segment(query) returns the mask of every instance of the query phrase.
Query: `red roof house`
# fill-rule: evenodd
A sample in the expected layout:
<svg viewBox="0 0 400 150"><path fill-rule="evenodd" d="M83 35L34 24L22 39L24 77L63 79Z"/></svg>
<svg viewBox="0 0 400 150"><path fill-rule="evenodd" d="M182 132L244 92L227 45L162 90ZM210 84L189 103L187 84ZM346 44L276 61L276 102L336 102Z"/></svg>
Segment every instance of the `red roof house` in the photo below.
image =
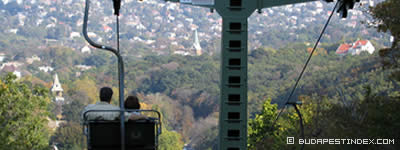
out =
<svg viewBox="0 0 400 150"><path fill-rule="evenodd" d="M346 44L341 44L336 51L336 54L340 54L344 55L348 53L348 52L352 46L353 45L349 44L344 43Z"/></svg>
<svg viewBox="0 0 400 150"><path fill-rule="evenodd" d="M375 48L370 41L366 40L358 40L352 44L341 44L336 51L336 54L341 55L351 54L354 55L359 55L361 52L366 51L371 54L375 51Z"/></svg>

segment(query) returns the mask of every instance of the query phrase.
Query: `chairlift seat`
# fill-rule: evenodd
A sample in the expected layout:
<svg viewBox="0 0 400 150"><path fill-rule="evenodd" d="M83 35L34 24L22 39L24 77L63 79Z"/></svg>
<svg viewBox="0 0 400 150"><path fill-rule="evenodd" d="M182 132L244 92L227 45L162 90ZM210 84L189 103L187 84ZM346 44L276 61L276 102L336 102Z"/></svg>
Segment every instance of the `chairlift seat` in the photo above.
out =
<svg viewBox="0 0 400 150"><path fill-rule="evenodd" d="M89 121L88 126L88 135L89 133L88 142L88 150L117 150L121 149L120 122L118 121ZM126 150L156 150L156 129L157 121L150 119L142 119L140 120L130 120L127 122L125 122L125 130Z"/></svg>

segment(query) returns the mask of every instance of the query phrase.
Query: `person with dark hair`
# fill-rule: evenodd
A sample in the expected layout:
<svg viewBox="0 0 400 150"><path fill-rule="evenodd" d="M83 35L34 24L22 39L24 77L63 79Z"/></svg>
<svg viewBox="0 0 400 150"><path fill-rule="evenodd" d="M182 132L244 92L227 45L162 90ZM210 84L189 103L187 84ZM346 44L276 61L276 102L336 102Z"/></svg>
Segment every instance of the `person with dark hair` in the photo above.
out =
<svg viewBox="0 0 400 150"><path fill-rule="evenodd" d="M85 116L87 119L88 120L114 120L119 116L119 112L115 110L119 110L119 107L113 105L112 106L111 101L113 93L112 89L109 87L104 87L100 89L100 93L99 98L100 96L100 102L98 102L95 104L90 104L84 108L84 109L82 112L82 120L83 120ZM84 113L90 110L105 110L103 111L95 111L86 113L86 116L85 115L84 117ZM108 111L107 113L107 110L113 110L115 111Z"/></svg>
<svg viewBox="0 0 400 150"><path fill-rule="evenodd" d="M128 96L125 101L124 104L125 109L140 109L140 105L139 100L136 96ZM132 113L128 113L127 116L128 119L131 120L146 119L146 117L142 115L138 112L130 112Z"/></svg>
<svg viewBox="0 0 400 150"><path fill-rule="evenodd" d="M140 109L140 105L139 100L136 96L128 96L124 103L125 109Z"/></svg>
<svg viewBox="0 0 400 150"><path fill-rule="evenodd" d="M111 101L111 100L113 93L112 89L108 87L104 87L100 89L100 101L108 103L112 102Z"/></svg>

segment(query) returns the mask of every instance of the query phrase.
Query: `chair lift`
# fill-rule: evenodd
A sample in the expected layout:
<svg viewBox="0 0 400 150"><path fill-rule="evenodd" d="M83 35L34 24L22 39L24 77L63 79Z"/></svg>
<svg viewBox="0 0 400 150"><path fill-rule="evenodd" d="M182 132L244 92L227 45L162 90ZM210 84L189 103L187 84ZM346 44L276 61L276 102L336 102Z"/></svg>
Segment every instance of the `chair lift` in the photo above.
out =
<svg viewBox="0 0 400 150"><path fill-rule="evenodd" d="M88 150L115 150L119 149L124 150L155 150L158 146L158 138L161 133L161 116L159 112L155 110L139 110L125 109L124 106L124 67L122 58L119 51L119 41L117 50L111 47L98 44L94 42L88 37L87 30L87 26L90 0L86 0L83 29L83 33L84 37L89 44L94 47L111 52L117 56L118 60L119 97L120 110L90 110L83 113L83 131L87 138L87 142ZM119 113L119 119L110 121L108 120L88 120L87 115L91 112ZM146 119L132 120L125 121L125 115L132 112L137 112L141 113L150 112L155 113L156 117L147 117ZM113 0L114 6L114 13L117 17L117 38L119 38L119 22L118 18L121 0Z"/></svg>
<svg viewBox="0 0 400 150"><path fill-rule="evenodd" d="M151 118L135 120L129 120L126 122L124 122L125 128L124 135L125 141L125 149L130 150L153 150L157 149L158 143L158 138L161 132L160 113L156 111L152 110L125 110L125 112L155 112L158 116L155 118ZM84 132L87 136L87 140L88 150L115 150L122 149L121 144L121 140L122 138L120 132L120 120L115 120L111 121L105 120L87 120L87 114L91 112L111 112L119 113L119 110L90 110L84 113Z"/></svg>

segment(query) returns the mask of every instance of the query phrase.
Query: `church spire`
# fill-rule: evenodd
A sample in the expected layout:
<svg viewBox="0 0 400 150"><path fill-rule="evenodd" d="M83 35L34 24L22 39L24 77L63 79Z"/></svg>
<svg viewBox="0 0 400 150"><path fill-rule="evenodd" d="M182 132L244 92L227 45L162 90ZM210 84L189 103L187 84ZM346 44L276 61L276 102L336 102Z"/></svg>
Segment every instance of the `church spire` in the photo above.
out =
<svg viewBox="0 0 400 150"><path fill-rule="evenodd" d="M61 85L57 74L54 75L54 80L53 85L51 89L52 92L56 94L55 97L56 95L55 100L58 101L64 101L64 99L62 95L63 91L62 87Z"/></svg>
<svg viewBox="0 0 400 150"><path fill-rule="evenodd" d="M54 75L54 80L53 85L51 91L54 92L62 92L63 90L59 81L59 79L57 74Z"/></svg>
<svg viewBox="0 0 400 150"><path fill-rule="evenodd" d="M201 55L202 53L202 49L200 45L200 43L198 37L197 29L195 29L194 34L193 48L195 49L196 55Z"/></svg>

